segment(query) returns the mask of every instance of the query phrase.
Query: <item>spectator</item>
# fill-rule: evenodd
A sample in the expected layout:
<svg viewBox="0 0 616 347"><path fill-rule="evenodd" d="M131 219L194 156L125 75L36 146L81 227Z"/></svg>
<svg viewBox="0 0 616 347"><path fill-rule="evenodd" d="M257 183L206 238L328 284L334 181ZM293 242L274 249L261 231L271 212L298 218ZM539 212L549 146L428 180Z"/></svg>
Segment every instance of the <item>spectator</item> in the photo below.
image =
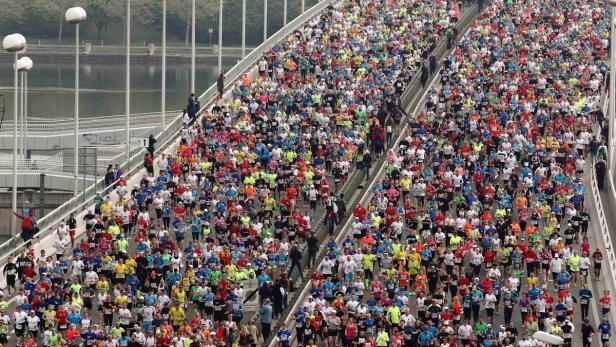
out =
<svg viewBox="0 0 616 347"><path fill-rule="evenodd" d="M290 252L291 266L289 270L288 277L290 277L292 272L294 268L297 268L300 274L300 277L304 280L303 273L301 262L303 256L300 250L294 245L291 250Z"/></svg>
<svg viewBox="0 0 616 347"><path fill-rule="evenodd" d="M153 134L151 134L148 139L148 150L152 158L154 157L155 147L156 141L157 143L156 139Z"/></svg>
<svg viewBox="0 0 616 347"><path fill-rule="evenodd" d="M195 102L195 94L193 93L191 93L187 101L186 111L190 120L195 119L196 113L197 112Z"/></svg>
<svg viewBox="0 0 616 347"><path fill-rule="evenodd" d="M225 77L224 75L224 71L221 71L217 79L217 84L218 98L222 98L223 97L224 89L224 81Z"/></svg>
<svg viewBox="0 0 616 347"><path fill-rule="evenodd" d="M596 178L599 191L604 189L605 180L605 176L607 169L607 164L603 157L599 157L595 163L595 168Z"/></svg>
<svg viewBox="0 0 616 347"><path fill-rule="evenodd" d="M273 310L271 304L270 299L266 299L260 310L261 324L261 332L265 341L268 341L269 336L272 322Z"/></svg>
<svg viewBox="0 0 616 347"><path fill-rule="evenodd" d="M13 210L15 216L22 220L21 225L21 231L20 235L24 242L27 242L26 247L29 248L31 238L37 233L36 221L34 217L34 211L30 210L28 214L23 215Z"/></svg>

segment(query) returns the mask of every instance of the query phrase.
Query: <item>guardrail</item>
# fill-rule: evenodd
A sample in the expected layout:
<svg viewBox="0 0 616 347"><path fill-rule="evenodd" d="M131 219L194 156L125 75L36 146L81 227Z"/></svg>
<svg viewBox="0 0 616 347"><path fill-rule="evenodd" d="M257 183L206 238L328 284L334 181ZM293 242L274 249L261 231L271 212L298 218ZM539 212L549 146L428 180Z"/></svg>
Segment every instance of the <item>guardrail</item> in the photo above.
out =
<svg viewBox="0 0 616 347"><path fill-rule="evenodd" d="M592 161L590 167L590 191L598 219L597 221L593 219L591 221L594 231L598 230L599 233L595 232L595 237L599 236L600 239L594 239L598 248L602 241L606 252L606 259L608 263L610 271L606 272L602 270L605 288L612 292L616 291L616 255L612 246L609 223L606 217L602 199L597 183L595 166L596 160L596 155L594 160ZM599 104L605 118L609 120L608 99L609 98L607 87L609 72L605 74L602 85L606 87L602 91ZM607 176L608 190L607 194L609 199L616 202L616 188L612 173L611 164L608 162ZM612 323L616 321L616 309L613 307L610 309L611 321ZM601 143L601 134L598 134L597 139ZM608 148L607 158L611 158L609 151L612 150ZM610 306L615 306L613 301Z"/></svg>
<svg viewBox="0 0 616 347"><path fill-rule="evenodd" d="M608 263L609 269L602 269L603 279L605 287L613 293L616 288L616 255L612 246L612 244L609 225L606 218L604 209L597 183L594 162L591 164L590 185L591 191L595 206L598 218L599 234L595 232L595 236L600 236L600 240L595 240L597 247L602 241L605 249L605 259ZM608 194L610 199L616 202L616 191L612 177L612 171L607 169L609 190ZM611 322L614 322L616 318L616 314L614 307L610 308ZM610 306L615 306L613 301Z"/></svg>
<svg viewBox="0 0 616 347"><path fill-rule="evenodd" d="M58 153L48 158L30 159L17 158L16 165L18 173L36 172L37 173L56 171L63 165L63 153ZM12 173L13 167L13 162L12 157L2 156L0 159L0 173Z"/></svg>
<svg viewBox="0 0 616 347"><path fill-rule="evenodd" d="M414 109L412 113L403 117L400 124L404 124L402 129L397 132L396 140L390 148L396 148L408 129L408 117L416 113L426 92L431 88L429 83L423 90L423 94L419 73L416 73L401 96L402 108L405 110ZM344 184L340 192L343 193L348 212L344 219L336 229L336 244L340 243L345 234L343 231L350 227L352 210L356 204L351 205L353 194L362 184L365 180L365 175L363 171L354 169L349 178ZM272 328L273 333L281 326L288 326L293 322L292 315L307 293L306 286L303 291L295 290L293 298L288 300L293 306L289 307L282 313L282 317L286 317L285 321ZM363 195L358 203L367 203L373 192L370 188L385 172L385 158L381 157L372 167L380 169L373 172L368 180L370 184L366 187ZM477 5L473 5L465 9L460 19L456 25L460 34L458 39L466 32L477 16ZM443 59L448 56L451 50L447 49L446 39L443 38L432 53L437 57L438 65L437 72L429 78L432 80L438 76L442 65ZM327 228L324 222L325 215L315 225L317 229L316 236L319 240L319 244L323 244L327 234ZM302 265L305 270L309 259L307 250L302 248ZM296 282L299 276L297 272L293 272L290 277L291 282ZM322 251L314 263L320 264L325 255ZM276 339L273 335L270 341L265 341L265 345L273 346ZM452 50L456 45L457 41L452 44ZM296 330L290 329L294 335ZM289 273L287 268L284 273Z"/></svg>
<svg viewBox="0 0 616 347"><path fill-rule="evenodd" d="M75 54L75 45L33 44L28 43L28 54L71 55ZM81 54L86 55L124 55L126 50L126 46L112 45L103 45L86 42L80 45ZM131 50L135 56L142 55L150 55L150 47L154 48L153 56L161 55L162 47L160 44L145 42L145 45L131 45ZM171 46L167 45L167 57L180 56L190 57L192 48L189 46ZM217 45L196 46L196 56L217 56ZM227 47L223 46L222 51L224 56L237 57L241 55L242 47ZM88 46L89 52L85 53L86 44L91 44ZM255 47L246 47L246 52L251 50ZM4 54L9 55L3 51L0 55Z"/></svg>
<svg viewBox="0 0 616 347"><path fill-rule="evenodd" d="M61 133L73 133L75 126L74 119L70 118L52 119L30 118L28 120L27 134L31 135L38 134ZM100 132L101 130L116 129L120 129L124 127L126 115L115 115L89 118L81 118L79 121L79 133L85 133ZM162 113L158 112L140 113L130 115L131 127L141 127L145 126L152 127L156 127L162 125ZM0 136L8 136L12 137L13 125L13 120L3 121L3 125L0 129ZM170 122L181 114L181 110L173 110L166 113L167 122Z"/></svg>

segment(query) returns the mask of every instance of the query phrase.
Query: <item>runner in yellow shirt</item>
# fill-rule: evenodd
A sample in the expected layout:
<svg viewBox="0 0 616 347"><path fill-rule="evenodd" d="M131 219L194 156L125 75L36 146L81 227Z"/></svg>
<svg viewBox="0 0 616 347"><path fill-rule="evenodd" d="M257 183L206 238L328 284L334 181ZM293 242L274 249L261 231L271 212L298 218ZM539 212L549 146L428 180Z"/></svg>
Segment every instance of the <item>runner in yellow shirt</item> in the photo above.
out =
<svg viewBox="0 0 616 347"><path fill-rule="evenodd" d="M113 271L114 269L115 279L115 283L123 283L126 277L126 273L128 268L124 263L123 259L120 259L118 264L115 265Z"/></svg>
<svg viewBox="0 0 616 347"><path fill-rule="evenodd" d="M365 253L362 258L363 266L365 277L369 281L373 279L373 276L374 264L376 260L376 256L374 254L370 253Z"/></svg>
<svg viewBox="0 0 616 347"><path fill-rule="evenodd" d="M577 284L578 276L579 271L580 273L580 265L581 257L577 254L578 253L574 250L572 254L569 256L568 261L569 270L571 274L571 277L572 283Z"/></svg>
<svg viewBox="0 0 616 347"><path fill-rule="evenodd" d="M185 317L185 313L184 309L180 306L180 302L176 302L174 306L169 310L169 315L171 319L173 328L177 331L182 324L184 323Z"/></svg>

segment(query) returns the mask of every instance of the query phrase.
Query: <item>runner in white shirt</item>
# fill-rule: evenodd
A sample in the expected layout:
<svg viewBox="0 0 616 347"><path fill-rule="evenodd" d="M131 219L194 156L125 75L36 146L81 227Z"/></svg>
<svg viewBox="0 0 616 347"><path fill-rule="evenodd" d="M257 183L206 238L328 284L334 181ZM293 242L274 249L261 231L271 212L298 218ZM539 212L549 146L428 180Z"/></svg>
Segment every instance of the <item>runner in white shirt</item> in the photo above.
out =
<svg viewBox="0 0 616 347"><path fill-rule="evenodd" d="M328 277L332 275L334 267L335 267L335 262L329 258L325 258L322 263L321 270L322 268L322 272L325 277Z"/></svg>
<svg viewBox="0 0 616 347"><path fill-rule="evenodd" d="M40 319L39 317L35 315L35 311L30 311L30 315L27 318L27 324L28 332L30 333L36 338L38 334Z"/></svg>
<svg viewBox="0 0 616 347"><path fill-rule="evenodd" d="M464 324L460 325L457 332L460 339L461 339L462 345L467 345L470 338L473 333L473 330L471 326L468 321L468 320L465 319Z"/></svg>

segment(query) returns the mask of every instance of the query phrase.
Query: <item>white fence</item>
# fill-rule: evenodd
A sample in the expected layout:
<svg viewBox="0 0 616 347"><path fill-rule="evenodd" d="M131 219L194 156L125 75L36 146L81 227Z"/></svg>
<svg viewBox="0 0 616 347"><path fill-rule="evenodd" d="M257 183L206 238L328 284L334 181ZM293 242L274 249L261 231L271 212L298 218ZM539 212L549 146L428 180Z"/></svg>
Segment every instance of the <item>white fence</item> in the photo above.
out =
<svg viewBox="0 0 616 347"><path fill-rule="evenodd" d="M28 159L18 158L16 161L17 173L44 173L61 171L63 163L63 153L59 153L46 158L36 158ZM12 156L2 155L4 156L0 156L0 174L5 173L12 173L13 167L13 163Z"/></svg>
<svg viewBox="0 0 616 347"><path fill-rule="evenodd" d="M41 135L73 133L75 128L75 124L74 119L69 118L55 119L28 118L27 135ZM94 133L114 129L120 129L124 128L126 120L125 115L110 116L87 118L81 118L79 121L79 133ZM151 113L139 113L130 115L131 128L149 127L153 128L163 125L162 113L157 112ZM13 120L3 122L0 132L0 137L7 136L13 137ZM178 110L175 110L166 112L166 119L167 123L171 122L182 113Z"/></svg>

